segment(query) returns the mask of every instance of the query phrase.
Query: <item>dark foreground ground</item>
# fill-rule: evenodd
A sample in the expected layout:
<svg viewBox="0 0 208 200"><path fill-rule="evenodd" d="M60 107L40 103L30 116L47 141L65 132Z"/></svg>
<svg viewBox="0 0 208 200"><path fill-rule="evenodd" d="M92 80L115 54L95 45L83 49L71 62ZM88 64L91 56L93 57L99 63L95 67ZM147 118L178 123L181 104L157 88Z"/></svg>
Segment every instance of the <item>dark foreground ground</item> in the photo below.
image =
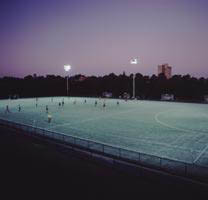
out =
<svg viewBox="0 0 208 200"><path fill-rule="evenodd" d="M64 153L58 150L54 145L32 138L24 136L11 130L0 127L0 179L1 189L0 195L7 195L3 197L7 200L10 196L13 199L30 199L32 198L39 199L55 197L57 199L120 199L120 197L127 199L205 199L208 194L208 190L200 187L182 185L180 184L177 185L167 184L160 180L152 182L144 178L140 178L134 176L97 163L78 158L68 153Z"/></svg>

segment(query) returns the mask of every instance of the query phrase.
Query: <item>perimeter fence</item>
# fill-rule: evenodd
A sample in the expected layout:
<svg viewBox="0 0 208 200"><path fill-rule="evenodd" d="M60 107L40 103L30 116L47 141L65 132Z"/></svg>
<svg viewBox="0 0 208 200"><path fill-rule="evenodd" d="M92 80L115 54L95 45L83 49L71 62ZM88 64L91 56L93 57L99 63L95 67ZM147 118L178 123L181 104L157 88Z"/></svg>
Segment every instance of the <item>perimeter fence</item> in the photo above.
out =
<svg viewBox="0 0 208 200"><path fill-rule="evenodd" d="M122 148L86 139L61 133L30 125L28 125L11 121L2 119L0 119L0 124L6 127L15 128L13 129L21 130L32 136L38 136L45 137L48 139L58 141L58 142L73 148L79 149L94 155L98 156L105 156L107 162L114 161L110 164L117 165L123 161L127 162L131 164L137 165L159 170L175 175L193 179L203 182L208 183L208 167L199 165L195 163L190 163L176 160L143 153L129 150Z"/></svg>

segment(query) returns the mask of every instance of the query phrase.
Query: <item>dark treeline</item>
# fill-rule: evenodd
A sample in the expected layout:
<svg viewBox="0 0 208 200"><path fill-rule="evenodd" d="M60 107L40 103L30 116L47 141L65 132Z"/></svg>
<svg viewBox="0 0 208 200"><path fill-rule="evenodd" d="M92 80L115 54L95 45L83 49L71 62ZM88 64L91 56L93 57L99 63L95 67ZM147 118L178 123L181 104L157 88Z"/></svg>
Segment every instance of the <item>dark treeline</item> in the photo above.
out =
<svg viewBox="0 0 208 200"><path fill-rule="evenodd" d="M204 95L208 94L208 79L202 78L198 79L189 75L182 76L180 75L175 75L170 79L167 80L163 73L158 76L154 75L150 76L144 76L138 72L135 79L136 87L136 96L138 96L142 99L160 99L161 95L165 93L174 94L176 100L189 101L203 101ZM66 96L66 77L51 75L43 76L29 75L23 78L6 77L0 78L0 98L7 98L11 95L17 94L21 97L32 97L55 96ZM100 77L92 76L81 79L82 75L79 74L69 78L69 96L101 96L103 92L107 91L113 93L113 97L118 97L126 92L132 95L132 83L133 73L129 77L124 73L119 75L111 74Z"/></svg>

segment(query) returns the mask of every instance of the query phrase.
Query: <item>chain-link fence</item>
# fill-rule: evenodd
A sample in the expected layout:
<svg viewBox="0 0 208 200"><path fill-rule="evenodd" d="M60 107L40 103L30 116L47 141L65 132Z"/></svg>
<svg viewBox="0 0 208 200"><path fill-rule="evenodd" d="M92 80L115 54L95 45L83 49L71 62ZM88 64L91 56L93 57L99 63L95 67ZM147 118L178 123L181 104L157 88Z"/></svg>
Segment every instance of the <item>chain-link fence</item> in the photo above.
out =
<svg viewBox="0 0 208 200"><path fill-rule="evenodd" d="M160 157L139 152L133 151L118 147L90 140L64 134L33 126L14 122L8 120L0 119L0 124L7 127L10 127L27 132L29 134L37 135L49 138L60 142L68 145L74 147L90 152L97 155L108 157L112 160L118 161L123 161L141 166L147 167L160 170L172 174L197 180L208 183L208 167L199 165L195 163L189 163L171 159L165 158Z"/></svg>

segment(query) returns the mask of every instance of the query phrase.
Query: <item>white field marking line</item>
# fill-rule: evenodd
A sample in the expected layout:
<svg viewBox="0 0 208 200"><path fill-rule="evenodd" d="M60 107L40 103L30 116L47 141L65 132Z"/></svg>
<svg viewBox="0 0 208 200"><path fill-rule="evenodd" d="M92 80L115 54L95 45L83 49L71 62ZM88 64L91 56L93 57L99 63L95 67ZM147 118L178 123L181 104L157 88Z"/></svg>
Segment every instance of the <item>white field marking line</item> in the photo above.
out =
<svg viewBox="0 0 208 200"><path fill-rule="evenodd" d="M193 162L194 163L196 163L198 159L202 156L202 153L203 155L208 148L208 145L206 145L206 146L200 153Z"/></svg>
<svg viewBox="0 0 208 200"><path fill-rule="evenodd" d="M132 111L132 110L136 110L134 109L133 109L131 110L130 110L123 112L113 114L109 115L107 115L94 119L96 118L92 118L90 119L84 120L80 122L77 124L81 123L84 123L86 121L96 120L97 119L104 118L115 115L119 115L123 113L127 113ZM177 146L169 145L162 143L155 143L155 144L163 145L164 145L175 148L180 148ZM49 127L52 128L59 126L70 125L70 123L66 123L64 124L53 126ZM167 110L169 111L164 111L156 114L160 114L171 111L172 110ZM182 137L187 136L185 135L181 136L178 137L181 137L176 139L176 140L180 139ZM141 140L146 141L145 139L136 139L139 141ZM177 129L178 129L180 128L174 127L172 128ZM33 122L34 118L33 119L29 119ZM38 122L37 118L36 120L36 124ZM76 125L77 123L75 123L71 125ZM182 148L185 150L187 150L187 148ZM151 144L154 144L154 143L148 142ZM186 130L186 131L191 132L191 131ZM170 126L167 123L168 127ZM195 151L198 152L202 152L200 151ZM186 137L190 137L192 136L188 136ZM76 129L78 130L79 130L81 129ZM17 111L16 113L18 113ZM77 128L73 128L75 129ZM115 136L114 134L113 136ZM125 137L124 135L123 137Z"/></svg>
<svg viewBox="0 0 208 200"><path fill-rule="evenodd" d="M38 123L42 123L43 122L44 124L48 124L47 119L43 116L46 116L45 111L44 112L40 111L38 111L38 113L32 109L31 113L39 114L36 116L38 117L31 118L27 117L25 118L21 118L20 121L17 121L16 117L15 119L11 119L10 118L11 122L22 123L25 125L29 125L29 126L34 124L34 120L36 124L36 127ZM9 114L17 114L16 116L20 114L22 116L23 113L24 115L24 111L23 111L20 113L16 110L11 113ZM7 120L9 119L5 117L0 115L0 116L4 118L2 118L0 119ZM22 122L23 119L24 121L27 120L27 123ZM28 114L27 111L26 114ZM40 119L41 117L41 121ZM30 111L30 108L29 109Z"/></svg>
<svg viewBox="0 0 208 200"><path fill-rule="evenodd" d="M42 105L42 104L38 106L38 108L36 108L35 107L35 112L33 108L29 107L25 108L28 110L32 113L38 114L38 116L34 118L28 118L27 116L27 124L30 125L34 123L34 119L36 124L41 123L48 124L46 117L45 110L41 110L43 109L42 108L45 108L45 105ZM11 113L15 114L19 114L20 113L16 110ZM57 113L57 111L52 112L54 113L50 112L50 113L54 114L53 115ZM60 108L62 114L63 111L63 110L64 109ZM13 119L15 120L13 120L11 121L16 122L16 119ZM20 119L25 120L25 118L22 118ZM4 120L7 120L7 118L4 118ZM20 114L21 114L25 112L21 112ZM22 123L20 120L19 123ZM59 111L59 107L57 110ZM38 109L39 108L40 108L41 106L41 109ZM83 111L78 112L80 113ZM17 106L19 104L15 105ZM12 106L15 108L16 108L16 107ZM41 121L40 119L41 117ZM58 124L57 126L59 126ZM54 127L56 127L55 125ZM53 128L52 126L51 128ZM3 111L4 113L4 110Z"/></svg>
<svg viewBox="0 0 208 200"><path fill-rule="evenodd" d="M87 119L82 121L78 123L72 123L74 124L66 123L62 124L49 127L49 128L54 129L52 128L62 126L69 125L74 125L82 123L89 121L98 119L103 118L105 118L111 116L119 115L123 113L127 113L132 111L132 110L128 110L128 111L117 113L109 115L107 115L100 117ZM178 146L169 145L162 143L154 143L156 144L169 146L168 147L178 148ZM144 140L147 141L144 139L136 139L139 141L143 140L144 142ZM37 119L35 119L37 124L38 122L39 124L39 120ZM76 127L72 128L76 130L80 130L82 129L77 129ZM40 117L43 117L42 112ZM34 118L33 119L29 119L33 122ZM48 124L44 121L46 120L42 120L46 123L43 124ZM150 144L155 144L153 143L149 142ZM185 150L186 150L186 148L182 148ZM114 135L110 134L113 136L116 136ZM128 137L122 136L126 138ZM136 109L132 109L134 110Z"/></svg>
<svg viewBox="0 0 208 200"><path fill-rule="evenodd" d="M98 117L90 118L80 121L76 123L65 123L53 126L50 127L52 128L59 127L69 125L75 125L83 123L90 121L93 121L106 118L113 116L124 114L134 111L135 111L135 109L131 109L131 110L121 112L112 114L108 114L103 116Z"/></svg>
<svg viewBox="0 0 208 200"><path fill-rule="evenodd" d="M172 109L170 110L159 112L157 113L154 118L156 122L166 127L180 131L184 132L195 133L197 132L190 131L185 129L178 128L174 126L172 126L161 121L160 121L158 117L162 114L172 111ZM192 137L194 136L190 136L183 134L182 136L178 136L171 144L175 143L176 142L180 139L184 137Z"/></svg>
<svg viewBox="0 0 208 200"><path fill-rule="evenodd" d="M57 127L64 126L73 125L71 126L78 124L93 120L95 119L87 119L80 122L76 123L69 123L59 124L52 126L48 127L51 128L52 128L52 129ZM151 137L137 137L140 139L149 139L153 140L152 139ZM125 131L121 131L123 130L113 128L115 132L117 129L117 131L122 132L127 132ZM97 119L104 118L104 116L101 116L103 117L97 118L95 120ZM139 120L139 122L146 122L144 121L143 121ZM112 115L115 115L113 116L117 115L117 113ZM132 131L129 133L134 133L136 132L132 132ZM115 118L118 119L123 119L121 118ZM166 138L164 137L166 136L162 137L160 138ZM127 111L130 112L130 111L131 110ZM79 114L81 112L80 110ZM101 115L99 114L98 114L99 116ZM127 112L126 110L125 113ZM133 110L135 110L134 108ZM108 117L107 115L106 117ZM136 121L138 122L138 120Z"/></svg>
<svg viewBox="0 0 208 200"><path fill-rule="evenodd" d="M142 139L133 138L125 136L120 136L119 134L119 136L109 133L107 133L107 135L111 135L112 137L123 138L128 140L132 140L136 141L135 140L140 142L144 142L148 144L155 145L153 144L163 146L175 149L179 149L187 151L187 150L190 151L194 151L198 153L200 153L196 150L195 150L187 148L180 147L176 145L169 145L164 143L156 142L149 142L148 140ZM84 132L87 131L79 128L73 127L71 127L69 128L75 130ZM50 131L52 130L48 129L46 130Z"/></svg>
<svg viewBox="0 0 208 200"><path fill-rule="evenodd" d="M205 133L207 132L205 132L197 131L184 129L173 126L170 125L164 122L160 121L158 117L162 114L172 111L170 110L166 110L168 111L163 111L156 114L155 117L154 116L156 122L162 125L170 128L173 129L185 132L192 133L196 134L197 132L198 135L194 137L195 136L188 136L187 134L187 138L188 137L194 138L204 134ZM200 134L198 134L199 132Z"/></svg>
<svg viewBox="0 0 208 200"><path fill-rule="evenodd" d="M107 135L110 135L114 137L123 138L130 140L136 140L141 142L145 142L145 143L153 145L153 144L157 145L164 146L175 149L179 149L187 151L188 150L190 151L199 153L200 151L195 150L193 151L192 149L180 147L175 145L173 146L174 145L163 144L165 143L153 142L149 142L149 139L148 141L145 139L140 139L132 138L124 136L119 136L112 134L107 133L109 134ZM71 127L71 129L77 130L80 131L84 131L81 129L79 129L75 127ZM51 131L50 129L43 128L46 130ZM37 126L37 120L36 122L36 128ZM130 113L130 110L129 111ZM161 150L162 152L162 149Z"/></svg>
<svg viewBox="0 0 208 200"><path fill-rule="evenodd" d="M189 136L185 134L181 135L183 136L179 136L172 142L171 143L171 144L176 143L177 143L177 141L185 137L193 138L191 137L193 136Z"/></svg>
<svg viewBox="0 0 208 200"><path fill-rule="evenodd" d="M155 121L160 124L166 127L177 130L184 132L195 133L199 133L199 131L196 132L196 131L189 130L180 128L173 126L170 125L161 121L160 121L158 117L163 114L168 112L172 111L172 109L170 110L159 112L154 116Z"/></svg>
<svg viewBox="0 0 208 200"><path fill-rule="evenodd" d="M184 150L188 150L194 152L200 153L202 151L199 151L187 148L180 147L176 145L169 145L164 143L154 142L150 142L145 139L141 139L131 138L123 136L118 136L111 134L108 133L108 135L112 135L114 137L119 137L132 140L142 141L148 144L154 144L168 147L178 149ZM74 125L98 119L106 118L106 117L119 115L123 113L127 113L132 111L133 110L129 110L127 111L118 113L107 115L100 117L87 119L82 121L78 123L74 123L70 124L71 123L66 123L49 127L52 128L61 126L70 125ZM185 129L181 129L176 127L172 127L171 125L171 128L176 129L181 131L182 130L188 132L194 132ZM190 137L192 136L183 135L178 137L174 142L177 140L181 139L181 137ZM72 129L80 131L84 131L83 130L75 127L69 127ZM157 114L161 114L165 112L163 111ZM166 112L169 112L170 110L169 111L165 111ZM167 124L169 128L170 128L168 124ZM50 132L50 129L49 130Z"/></svg>
<svg viewBox="0 0 208 200"><path fill-rule="evenodd" d="M183 135L178 137L175 141L172 142L172 144L176 142L180 139L184 137L188 137L192 139L196 138L197 137L203 136L204 134L204 132L196 131L198 132L189 130L179 128L172 126L170 126L170 125L163 122L158 119L159 115L163 114L164 113L169 112L173 109L157 113L155 116L156 123L157 122L160 124L170 128L185 132L194 133L196 134L197 132L197 134L196 136L190 136L183 134ZM202 152L200 151L196 151L195 149L195 152ZM198 157L194 160L198 160L196 159L200 157ZM198 133L200 133L199 135ZM202 155L201 153L200 155ZM208 149L208 146L207 147Z"/></svg>

